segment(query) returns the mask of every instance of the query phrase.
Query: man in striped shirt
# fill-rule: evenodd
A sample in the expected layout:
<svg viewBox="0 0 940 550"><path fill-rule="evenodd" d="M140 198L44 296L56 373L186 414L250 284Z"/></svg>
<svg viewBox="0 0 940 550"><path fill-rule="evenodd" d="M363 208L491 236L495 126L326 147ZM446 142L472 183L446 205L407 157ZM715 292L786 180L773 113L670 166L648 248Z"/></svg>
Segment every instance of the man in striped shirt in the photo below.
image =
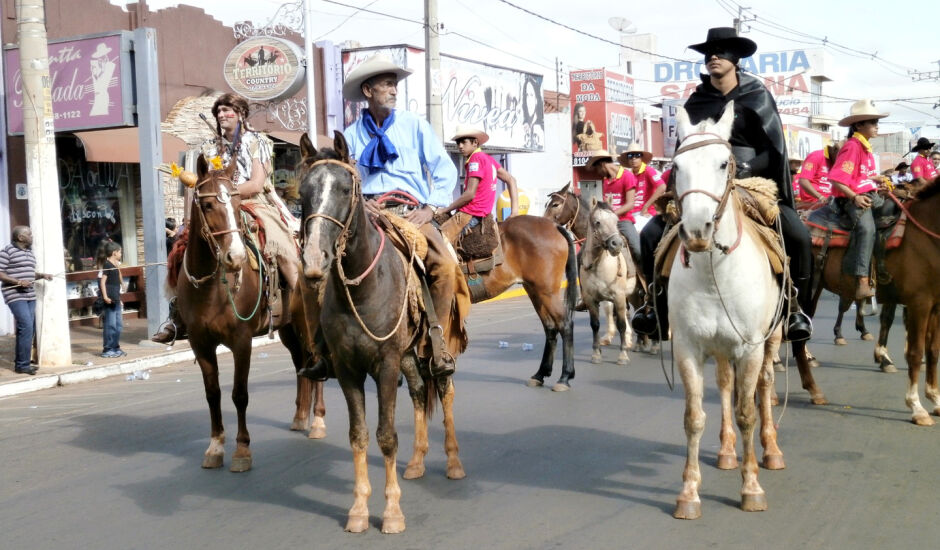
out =
<svg viewBox="0 0 940 550"><path fill-rule="evenodd" d="M52 280L52 275L36 272L36 260L31 248L33 241L31 230L25 226L17 226L12 229L12 243L0 250L0 287L4 300L14 316L16 333L15 358L14 362L15 372L22 374L35 375L37 369L30 366L30 360L35 324L35 304L36 296L33 284L36 279Z"/></svg>

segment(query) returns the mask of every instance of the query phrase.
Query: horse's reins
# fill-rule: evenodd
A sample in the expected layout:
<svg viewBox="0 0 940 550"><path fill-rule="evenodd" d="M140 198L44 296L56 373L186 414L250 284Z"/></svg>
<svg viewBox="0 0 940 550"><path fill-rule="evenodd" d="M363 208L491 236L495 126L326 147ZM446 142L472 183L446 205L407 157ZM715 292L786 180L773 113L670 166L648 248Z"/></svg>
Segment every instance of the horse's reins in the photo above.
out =
<svg viewBox="0 0 940 550"><path fill-rule="evenodd" d="M183 271L190 283L196 288L215 276L221 266L221 246L215 237L239 231L237 227L214 232L210 230L208 222L200 202L204 198L214 197L221 203L228 203L231 196L240 196L240 192L235 185L233 180L227 177L216 178L231 182L233 191L227 193L228 199L219 191L215 193L205 193L199 192L200 188L210 181L208 177L196 185L193 200L201 225L200 231L203 237L214 250L214 255L217 261L214 270L205 276L197 278L191 275L187 267L186 257L188 253L188 246L183 259Z"/></svg>
<svg viewBox="0 0 940 550"><path fill-rule="evenodd" d="M932 238L940 240L940 234L938 234L929 230L925 227L915 218L911 214L908 208L890 191L888 195L899 207L911 222L920 230Z"/></svg>
<svg viewBox="0 0 940 550"><path fill-rule="evenodd" d="M303 226L305 235L307 223L315 218L323 218L341 227L342 231L335 245L336 267L351 310L362 328L373 340L380 342L388 340L397 332L404 318L404 314L407 308L408 296L410 288L410 280L407 276L408 269L414 259L415 249L411 246L411 257L406 262L404 255L400 255L403 263L406 276L406 287L398 320L389 333L381 337L375 335L365 324L359 314L348 288L350 286L358 286L367 275L375 268L384 249L386 237L385 233L374 220L370 221L382 237L378 251L367 269L357 277L352 279L347 278L342 266L342 262L349 236L349 229L358 203L361 198L361 178L358 170L346 163L335 159L323 159L310 164L308 171L320 165L336 165L342 167L352 176L353 186L350 202L350 209L345 221L341 222L336 218L323 213L312 213L304 219Z"/></svg>

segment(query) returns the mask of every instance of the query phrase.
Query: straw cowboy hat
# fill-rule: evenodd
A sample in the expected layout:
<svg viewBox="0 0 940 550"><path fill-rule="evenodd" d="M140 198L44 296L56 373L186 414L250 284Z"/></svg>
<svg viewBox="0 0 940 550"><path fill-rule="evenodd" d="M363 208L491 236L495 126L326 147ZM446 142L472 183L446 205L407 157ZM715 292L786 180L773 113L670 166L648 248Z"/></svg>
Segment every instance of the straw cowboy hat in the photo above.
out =
<svg viewBox="0 0 940 550"><path fill-rule="evenodd" d="M347 75L343 87L343 96L347 99L353 101L363 101L367 99L363 94L361 88L362 84L367 80L372 77L384 74L395 74L399 80L403 79L414 72L411 69L403 68L397 65L387 56L383 54L377 54L370 57L364 61Z"/></svg>
<svg viewBox="0 0 940 550"><path fill-rule="evenodd" d="M737 31L731 27L717 27L708 30L706 41L701 43L688 46L689 48L705 55L709 55L715 51L720 50L735 54L741 59L749 57L755 53L757 49L756 43L749 39L738 36Z"/></svg>
<svg viewBox="0 0 940 550"><path fill-rule="evenodd" d="M889 113L879 113L875 107L872 99L863 99L853 103L850 109L849 115L839 121L838 125L844 127L848 127L857 122L875 119L880 119L889 116Z"/></svg>
<svg viewBox="0 0 940 550"><path fill-rule="evenodd" d="M585 165L585 169L593 169L596 164L603 161L608 162L613 162L613 157L605 152L602 151L595 154L589 159Z"/></svg>
<svg viewBox="0 0 940 550"><path fill-rule="evenodd" d="M925 137L920 137L915 146L911 150L911 152L916 152L927 149L927 150L932 149L935 143L929 141L929 139Z"/></svg>
<svg viewBox="0 0 940 550"><path fill-rule="evenodd" d="M651 161L653 156L651 152L645 151L641 145L636 142L632 142L625 151L620 154L617 159L621 164L627 164L627 157L628 153L642 153L642 162L647 164Z"/></svg>
<svg viewBox="0 0 940 550"><path fill-rule="evenodd" d="M489 136L483 131L475 127L468 125L458 124L455 135L450 140L456 142L459 140L465 138L475 138L480 146L481 146L489 140Z"/></svg>

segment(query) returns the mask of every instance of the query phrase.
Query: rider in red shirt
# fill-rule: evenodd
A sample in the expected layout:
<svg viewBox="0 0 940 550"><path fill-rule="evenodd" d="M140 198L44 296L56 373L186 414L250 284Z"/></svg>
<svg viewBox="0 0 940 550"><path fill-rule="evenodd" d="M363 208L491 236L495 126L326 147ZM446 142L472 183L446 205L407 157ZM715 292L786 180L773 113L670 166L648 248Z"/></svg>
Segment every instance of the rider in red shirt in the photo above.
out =
<svg viewBox="0 0 940 550"><path fill-rule="evenodd" d="M605 152L591 157L585 167L593 171L599 176L603 178L602 189L604 200L618 216L618 228L625 239L635 262L639 262L640 256L639 235L634 225L635 219L632 212L634 211L637 184L637 180L632 172L613 162L613 157Z"/></svg>
<svg viewBox="0 0 940 550"><path fill-rule="evenodd" d="M938 171L928 157L932 148L935 144L931 142L926 137L921 137L911 151L918 153L911 164L911 172L914 178L913 182L915 189L919 189L933 182L938 177Z"/></svg>

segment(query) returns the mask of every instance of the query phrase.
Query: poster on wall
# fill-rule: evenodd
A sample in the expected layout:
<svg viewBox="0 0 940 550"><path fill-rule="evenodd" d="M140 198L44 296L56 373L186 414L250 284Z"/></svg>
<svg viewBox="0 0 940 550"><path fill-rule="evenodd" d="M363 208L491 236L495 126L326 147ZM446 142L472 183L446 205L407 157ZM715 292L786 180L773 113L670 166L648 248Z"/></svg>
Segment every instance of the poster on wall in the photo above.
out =
<svg viewBox="0 0 940 550"><path fill-rule="evenodd" d="M132 76L130 57L130 32L48 42L48 53L54 126L57 132L75 130L134 125L131 82ZM24 104L19 48L4 49L5 87L7 102L8 132L13 136L24 132L23 112Z"/></svg>
<svg viewBox="0 0 940 550"><path fill-rule="evenodd" d="M490 137L487 147L519 151L543 151L545 144L544 111L542 85L542 76L454 57L442 55L440 75L444 140L448 140L456 131L457 125L471 125L483 129ZM398 46L385 48L343 51L343 71L344 79L354 68L376 53L383 53L399 66L410 68L415 72L400 82L398 89L397 108L410 111L423 118L427 115L423 51L413 47ZM347 127L358 119L366 103L345 101L344 122Z"/></svg>
<svg viewBox="0 0 940 550"><path fill-rule="evenodd" d="M634 139L635 135L634 127L635 115L633 79L602 68L570 72L570 89L572 120L572 164L575 168L584 166L589 158L601 151L605 151L614 156L625 150Z"/></svg>

